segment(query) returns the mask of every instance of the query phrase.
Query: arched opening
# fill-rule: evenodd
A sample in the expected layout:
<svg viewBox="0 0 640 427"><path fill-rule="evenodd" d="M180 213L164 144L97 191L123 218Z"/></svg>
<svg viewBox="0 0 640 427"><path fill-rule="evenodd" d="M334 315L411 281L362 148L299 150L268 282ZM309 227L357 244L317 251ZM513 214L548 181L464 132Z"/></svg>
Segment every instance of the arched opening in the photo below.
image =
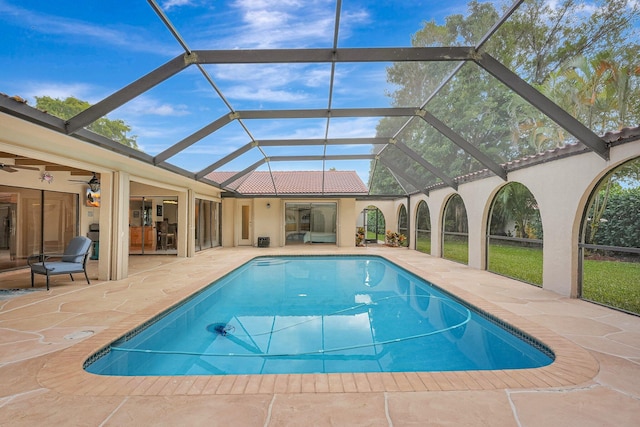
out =
<svg viewBox="0 0 640 427"><path fill-rule="evenodd" d="M455 194L447 201L444 212L442 254L443 258L462 263L468 264L468 222L466 209L463 201L460 195Z"/></svg>
<svg viewBox="0 0 640 427"><path fill-rule="evenodd" d="M398 223L397 227L399 236L404 236L404 238L401 237L398 242L399 246L408 246L408 238L407 240L408 232L408 217L407 210L404 204L400 206L398 216Z"/></svg>
<svg viewBox="0 0 640 427"><path fill-rule="evenodd" d="M617 167L608 173L596 186L589 200L582 222L582 231L579 246L580 253L579 290L579 298L640 315L640 158L636 158Z"/></svg>
<svg viewBox="0 0 640 427"><path fill-rule="evenodd" d="M430 213L426 201L420 201L416 211L416 218L415 222L416 226L415 238L416 246L416 250L429 254L431 254L431 234Z"/></svg>
<svg viewBox="0 0 640 427"><path fill-rule="evenodd" d="M542 287L543 273L543 234L541 220L537 202L526 186L516 182L511 182L502 187L493 200L490 215L487 239L487 270Z"/></svg>
<svg viewBox="0 0 640 427"><path fill-rule="evenodd" d="M370 205L362 211L362 223L358 222L358 227L364 228L365 234L365 243L375 243L385 240L385 219L383 213L375 205Z"/></svg>

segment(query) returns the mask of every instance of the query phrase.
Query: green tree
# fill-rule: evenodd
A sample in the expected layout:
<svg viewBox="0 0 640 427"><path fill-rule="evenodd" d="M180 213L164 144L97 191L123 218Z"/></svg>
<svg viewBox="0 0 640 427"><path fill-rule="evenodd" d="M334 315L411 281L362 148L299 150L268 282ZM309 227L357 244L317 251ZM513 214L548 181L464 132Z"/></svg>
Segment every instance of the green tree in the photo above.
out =
<svg viewBox="0 0 640 427"><path fill-rule="evenodd" d="M609 230L620 230L617 224L621 221L630 220L640 234L640 206L638 206L638 192L640 188L640 159L634 159L619 166L603 179L591 199L587 216L585 242L591 244L599 244L621 246L621 244L614 244L609 242L615 241L619 243L622 239L617 236L611 237L614 233ZM600 237L599 231L602 227L608 229L606 237ZM609 199L615 197L614 207L609 207ZM614 225L608 226L609 218L614 218ZM640 245L640 239L635 239L636 245ZM620 220L620 215L624 216L626 220ZM638 233L631 232L630 236Z"/></svg>
<svg viewBox="0 0 640 427"><path fill-rule="evenodd" d="M89 103L73 97L68 97L63 100L46 96L36 97L36 108L62 119L67 120L90 107ZM103 117L88 125L88 129L94 132L119 143L138 150L137 140L137 136L127 136L131 129L124 121L119 119L113 120Z"/></svg>
<svg viewBox="0 0 640 427"><path fill-rule="evenodd" d="M599 234L597 240L597 244L603 245L625 247L640 248L640 187L632 188L621 188L619 187L610 193L608 202L604 211L603 217L606 221L601 223Z"/></svg>
<svg viewBox="0 0 640 427"><path fill-rule="evenodd" d="M504 186L496 196L492 210L491 227L491 233L499 233L511 220L515 225L515 237L524 238L542 238L542 235L537 235L535 223L540 223L540 217L536 200L526 186L516 182L512 182Z"/></svg>
<svg viewBox="0 0 640 427"><path fill-rule="evenodd" d="M541 86L540 90L588 127L601 134L607 131L624 127L632 117L629 113L631 103L636 102L640 88L640 65L617 58L612 51L603 51L590 60L582 56L575 58L567 63L565 68L552 74L545 84Z"/></svg>
<svg viewBox="0 0 640 427"><path fill-rule="evenodd" d="M444 217L444 232L463 233L468 233L468 220L465 206L461 196L455 193L449 200L446 205Z"/></svg>
<svg viewBox="0 0 640 427"><path fill-rule="evenodd" d="M583 3L572 0L565 0L558 2L549 2L545 0L525 0L515 13L489 42L487 49L493 52L506 65L519 73L522 78L535 85L543 84L550 74L561 69L567 62L578 56L592 57L598 52L623 44L634 30L631 24L638 16L638 3L627 0L597 0L593 2L593 12L589 15L585 10Z"/></svg>
<svg viewBox="0 0 640 427"><path fill-rule="evenodd" d="M585 13L584 4L570 0L553 3L542 0L526 0L491 38L483 48L507 67L541 90L585 124L593 124L594 130L603 133L613 128L635 124L640 117L640 91L638 87L637 36L631 23L639 17L638 3L627 0L596 0L593 14ZM393 64L387 71L387 80L398 89L389 94L393 106L422 106L427 100L426 109L495 161L501 163L564 145L569 135L554 122L473 63L466 63L436 96L432 96L456 63L406 62ZM408 127L394 118L384 118L378 124L377 135L381 137L395 136L451 177L463 175L484 168L478 162L421 120L413 120ZM412 38L412 46L475 45L501 14L492 5L473 0L468 5L469 13L465 16L457 14L447 17L443 25L430 20ZM582 56L591 61L607 50L614 66L595 88L597 103L589 109L583 104L575 104L584 88L568 88L568 78L560 73L570 69L576 58ZM436 183L437 179L410 163L398 163L419 182ZM371 188L392 188L392 179L389 174L372 174ZM391 161L402 162L400 153L387 149L384 154ZM615 83L619 90L610 89Z"/></svg>

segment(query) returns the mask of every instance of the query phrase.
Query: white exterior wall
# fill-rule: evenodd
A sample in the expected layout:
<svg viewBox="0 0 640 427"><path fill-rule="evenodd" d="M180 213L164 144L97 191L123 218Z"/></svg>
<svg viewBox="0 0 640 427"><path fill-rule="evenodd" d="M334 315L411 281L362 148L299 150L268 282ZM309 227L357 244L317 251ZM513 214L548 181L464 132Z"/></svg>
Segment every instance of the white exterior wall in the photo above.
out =
<svg viewBox="0 0 640 427"><path fill-rule="evenodd" d="M178 256L192 256L193 242L189 240L193 233L187 233L194 225L194 210L189 208L196 192L212 200L220 200L220 190L211 186L94 145L0 112L0 151L98 173L101 181L101 206L97 208L85 206L84 202L86 185L71 183L68 179L78 179L63 171L53 172L54 180L49 184L40 180L40 171L22 170L18 173L3 173L1 183L5 185L78 194L80 201L80 213L79 229L82 236L89 231L89 225L96 222L100 223L100 246L98 276L100 280L117 280L128 276L129 211L128 206L132 183L140 183L156 189L157 194L178 196L179 207L178 220Z"/></svg>
<svg viewBox="0 0 640 427"><path fill-rule="evenodd" d="M609 171L624 162L640 156L640 140L611 148L609 162L591 152L575 155L510 172L507 182L520 182L529 189L538 202L544 234L543 265L543 288L568 296L576 297L578 281L578 245L581 221L589 196L599 181ZM469 267L486 269L486 237L490 207L496 193L507 183L496 177L491 177L459 185L458 191L464 202L469 223ZM411 208L412 219L410 223L411 235L415 236L415 216L419 200L425 200L430 212L432 239L432 255L440 257L442 252L442 222L446 201L456 192L449 187L431 191L428 196L416 195L412 197Z"/></svg>
<svg viewBox="0 0 640 427"><path fill-rule="evenodd" d="M248 203L251 207L250 246L257 246L259 237L269 237L271 247L281 247L286 245L285 218L285 203L318 203L318 199L259 198L258 198L224 198L222 202L222 245L226 247L240 246L239 236L241 228L241 214L240 205ZM336 246L355 246L355 235L357 219L355 198L341 198L339 199L320 199L324 203L330 203L335 202L337 207Z"/></svg>
<svg viewBox="0 0 640 427"><path fill-rule="evenodd" d="M356 203L355 199L344 198L339 200L338 204L337 221L337 245L343 247L355 246L356 222L352 219L357 217L356 207Z"/></svg>

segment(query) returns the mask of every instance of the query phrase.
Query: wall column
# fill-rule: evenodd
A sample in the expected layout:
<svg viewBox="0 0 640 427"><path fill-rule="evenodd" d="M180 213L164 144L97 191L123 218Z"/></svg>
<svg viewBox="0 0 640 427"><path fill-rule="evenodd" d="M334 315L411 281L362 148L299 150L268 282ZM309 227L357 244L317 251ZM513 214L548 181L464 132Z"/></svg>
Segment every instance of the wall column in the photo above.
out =
<svg viewBox="0 0 640 427"><path fill-rule="evenodd" d="M178 220L177 229L177 257L185 257L190 256L189 253L190 244L193 240L188 233L189 227L188 225L193 223L192 217L195 213L191 207L193 203L192 190L180 191L178 194Z"/></svg>
<svg viewBox="0 0 640 427"><path fill-rule="evenodd" d="M113 225L111 212L114 212L113 205L113 173L100 172L100 192L101 196L99 222L100 235L98 271L98 279L103 281L110 280L112 276L112 271L113 247L114 241L111 237L113 234Z"/></svg>
<svg viewBox="0 0 640 427"><path fill-rule="evenodd" d="M127 172L113 172L113 178L111 220L112 226L111 259L111 280L119 280L128 277L129 239L129 216L130 176Z"/></svg>

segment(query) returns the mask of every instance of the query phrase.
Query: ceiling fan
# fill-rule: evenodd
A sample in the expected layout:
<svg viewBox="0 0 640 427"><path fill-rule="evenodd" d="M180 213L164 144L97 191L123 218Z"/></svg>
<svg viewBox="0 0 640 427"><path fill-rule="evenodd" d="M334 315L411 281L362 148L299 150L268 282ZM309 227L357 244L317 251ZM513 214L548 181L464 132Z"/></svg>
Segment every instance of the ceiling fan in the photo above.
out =
<svg viewBox="0 0 640 427"><path fill-rule="evenodd" d="M0 170L11 173L18 172L19 169L30 170L39 170L39 168L30 166L13 165L2 163L0 163Z"/></svg>
<svg viewBox="0 0 640 427"><path fill-rule="evenodd" d="M93 172L93 176L92 177L89 181L79 180L68 180L71 182L76 182L83 183L89 185L91 191L96 192L100 190L100 181L95 172Z"/></svg>

